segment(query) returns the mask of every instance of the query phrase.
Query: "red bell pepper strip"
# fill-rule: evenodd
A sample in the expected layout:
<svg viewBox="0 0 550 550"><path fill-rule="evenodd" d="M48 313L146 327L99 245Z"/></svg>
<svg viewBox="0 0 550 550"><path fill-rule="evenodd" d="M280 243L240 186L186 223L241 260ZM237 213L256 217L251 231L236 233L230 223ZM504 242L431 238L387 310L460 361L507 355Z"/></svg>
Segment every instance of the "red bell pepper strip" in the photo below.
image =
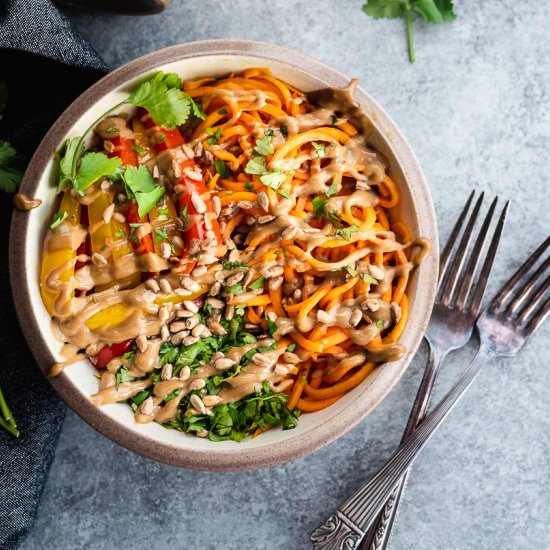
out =
<svg viewBox="0 0 550 550"><path fill-rule="evenodd" d="M101 369L106 368L108 364L113 358L120 357L132 350L134 340L128 340L122 342L104 346L92 360L94 362L97 369Z"/></svg>
<svg viewBox="0 0 550 550"><path fill-rule="evenodd" d="M112 145L112 150L106 154L110 158L117 157L121 159L123 165L138 167L138 158L136 153L133 148L135 140L130 138L120 136L116 136L104 141L109 141Z"/></svg>
<svg viewBox="0 0 550 550"><path fill-rule="evenodd" d="M184 193L179 198L179 207L180 213L186 210L188 215L194 219L194 223L186 230L185 235L186 243L189 245L194 238L200 241L206 240L206 235L209 225L214 233L218 244L222 244L222 239L219 224L213 212L209 191L203 181L194 180L184 175L180 179L179 184L183 185L185 189ZM191 196L195 194L201 196L205 203L206 209L206 213L198 213L194 207ZM206 217L209 217L210 222L207 227Z"/></svg>
<svg viewBox="0 0 550 550"><path fill-rule="evenodd" d="M154 244L152 236L149 232L138 241L133 239L131 239L132 244L137 253L141 255L151 252L154 252ZM139 218L138 207L136 200L132 200L126 213L126 219L129 224L142 224L147 222L147 218Z"/></svg>
<svg viewBox="0 0 550 550"><path fill-rule="evenodd" d="M154 148L157 153L176 147L183 145L185 141L178 128L171 130L158 126L151 116L148 111L142 108L138 108L138 117L146 129L150 130L155 129L154 133L158 134L154 140Z"/></svg>

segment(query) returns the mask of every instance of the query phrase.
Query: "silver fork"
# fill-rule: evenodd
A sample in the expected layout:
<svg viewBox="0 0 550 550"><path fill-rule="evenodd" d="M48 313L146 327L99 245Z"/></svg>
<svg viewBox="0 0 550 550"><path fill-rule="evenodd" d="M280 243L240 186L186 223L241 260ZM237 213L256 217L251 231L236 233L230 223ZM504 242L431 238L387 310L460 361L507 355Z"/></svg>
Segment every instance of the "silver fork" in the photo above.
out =
<svg viewBox="0 0 550 550"><path fill-rule="evenodd" d="M515 356L546 319L550 313L550 275L539 285L550 264L550 255L537 270L532 270L536 263L546 252L550 244L549 236L503 287L486 309L482 312L476 324L480 342L478 352L463 375L449 392L403 444L398 449L371 480L364 485L357 493L342 506L340 515L332 516L311 535L315 547L325 549L340 548L348 550L355 548L367 528L373 523L395 485L411 465L436 430L488 361L497 356Z"/></svg>
<svg viewBox="0 0 550 550"><path fill-rule="evenodd" d="M474 278L489 236L489 230L497 204L498 196L494 199L486 215L468 262L466 262L484 195L482 191L468 219L468 214L475 195L475 189L470 195L450 235L440 259L440 270L438 294L425 336L429 345L430 355L401 442L405 441L427 414L435 382L441 365L449 352L464 347L471 338L489 276L510 203L506 202L492 238L490 247L478 279L474 284ZM363 550L380 550L388 548L409 474L408 471L398 483L376 521L366 535L361 546ZM458 247L454 250L464 223L466 226Z"/></svg>
<svg viewBox="0 0 550 550"><path fill-rule="evenodd" d="M489 229L497 204L497 197L493 200L477 237L468 262L466 262L474 235L474 230L485 194L481 192L470 214L475 195L475 189L470 194L452 230L440 259L440 269L438 294L425 336L430 348L430 355L401 441L404 442L426 415L433 388L440 366L449 352L465 346L471 337L484 291L486 287L504 224L509 203L505 205L492 238L489 251L477 282L474 285L474 276L480 262L486 243L489 239ZM390 540L391 534L407 479L407 474L398 483L384 507L376 523L364 538L362 548L371 550L386 547ZM343 506L335 514L346 514ZM356 495L352 495L347 502L353 501ZM340 548L336 545L327 548ZM320 548L325 548L325 541ZM458 247L454 250L460 237Z"/></svg>

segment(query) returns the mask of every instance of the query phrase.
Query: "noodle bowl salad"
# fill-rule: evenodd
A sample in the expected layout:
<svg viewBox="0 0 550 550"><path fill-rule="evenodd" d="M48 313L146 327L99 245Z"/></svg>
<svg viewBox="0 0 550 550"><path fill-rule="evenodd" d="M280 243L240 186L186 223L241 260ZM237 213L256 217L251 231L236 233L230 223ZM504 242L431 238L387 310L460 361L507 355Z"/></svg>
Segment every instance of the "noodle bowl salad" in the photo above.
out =
<svg viewBox="0 0 550 550"><path fill-rule="evenodd" d="M299 415L325 409L363 381L381 363L398 360L406 351L399 341L409 314L407 287L410 274L430 250L426 240L412 237L405 223L392 217L389 210L399 203L399 191L386 172L386 159L368 144L370 122L353 100L354 81L347 90L327 89L305 94L271 75L267 69L252 68L235 75L182 82L180 75L158 72L100 118L83 135L66 140L58 155L60 204L45 238L40 281L43 303L53 319L67 360L51 367L53 377L81 357L88 357L98 371L99 387L91 399L97 405L124 401L134 410L136 423L158 422L163 426L215 440L239 440L279 425L288 430L297 426Z"/></svg>

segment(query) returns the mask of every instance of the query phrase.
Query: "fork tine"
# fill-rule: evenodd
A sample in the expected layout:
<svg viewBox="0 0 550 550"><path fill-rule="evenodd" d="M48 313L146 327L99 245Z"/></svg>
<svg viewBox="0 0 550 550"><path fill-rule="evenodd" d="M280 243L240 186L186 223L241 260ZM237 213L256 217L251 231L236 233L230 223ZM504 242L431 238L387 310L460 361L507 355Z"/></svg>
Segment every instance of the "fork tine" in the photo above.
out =
<svg viewBox="0 0 550 550"><path fill-rule="evenodd" d="M471 312L474 316L478 315L485 289L490 276L493 263L505 223L510 204L508 200L505 204L498 222L484 263L482 269L470 307Z"/></svg>
<svg viewBox="0 0 550 550"><path fill-rule="evenodd" d="M495 197L488 211L477 239L472 252L461 283L456 303L456 308L461 311L463 310L473 285L472 282L477 270L481 255L488 237L488 231L497 205L498 197Z"/></svg>
<svg viewBox="0 0 550 550"><path fill-rule="evenodd" d="M471 203L475 194L475 190L472 190L463 209L458 218L447 241L443 252L440 258L440 270L439 279L440 285L443 280L447 271L449 264L449 258L463 224L463 220L465 219L470 208Z"/></svg>
<svg viewBox="0 0 550 550"><path fill-rule="evenodd" d="M467 225L459 245L451 266L451 270L444 285L441 298L441 303L446 306L450 303L455 288L466 257L466 253L461 253L468 250L472 236L474 226L477 219L482 202L485 194L482 192L476 203L468 221Z"/></svg>
<svg viewBox="0 0 550 550"><path fill-rule="evenodd" d="M550 264L550 255L541 267L537 269L533 275L524 286L507 308L509 312L513 313L518 310L521 304L527 299L547 268Z"/></svg>
<svg viewBox="0 0 550 550"><path fill-rule="evenodd" d="M546 292L550 286L550 277L548 277L543 284L534 295L531 299L529 303L524 307L517 317L517 321L522 324L526 322L527 320L537 308L541 303Z"/></svg>
<svg viewBox="0 0 550 550"><path fill-rule="evenodd" d="M501 308L505 301L507 300L518 283L528 271L536 262L550 244L550 237L548 237L530 257L524 263L508 281L497 296L493 300L491 303L491 308Z"/></svg>
<svg viewBox="0 0 550 550"><path fill-rule="evenodd" d="M529 335L533 334L544 322L550 313L550 298L548 298L540 311L530 322L527 326L526 331Z"/></svg>

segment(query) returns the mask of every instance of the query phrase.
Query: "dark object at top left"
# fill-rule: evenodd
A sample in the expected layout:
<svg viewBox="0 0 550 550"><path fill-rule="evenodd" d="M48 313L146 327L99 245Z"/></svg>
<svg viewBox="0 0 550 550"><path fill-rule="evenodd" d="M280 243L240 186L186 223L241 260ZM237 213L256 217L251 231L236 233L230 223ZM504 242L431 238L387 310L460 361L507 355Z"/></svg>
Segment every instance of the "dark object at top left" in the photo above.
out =
<svg viewBox="0 0 550 550"><path fill-rule="evenodd" d="M173 0L56 0L56 2L76 8L94 11L110 12L115 14L134 15L144 15L160 13L170 5Z"/></svg>

